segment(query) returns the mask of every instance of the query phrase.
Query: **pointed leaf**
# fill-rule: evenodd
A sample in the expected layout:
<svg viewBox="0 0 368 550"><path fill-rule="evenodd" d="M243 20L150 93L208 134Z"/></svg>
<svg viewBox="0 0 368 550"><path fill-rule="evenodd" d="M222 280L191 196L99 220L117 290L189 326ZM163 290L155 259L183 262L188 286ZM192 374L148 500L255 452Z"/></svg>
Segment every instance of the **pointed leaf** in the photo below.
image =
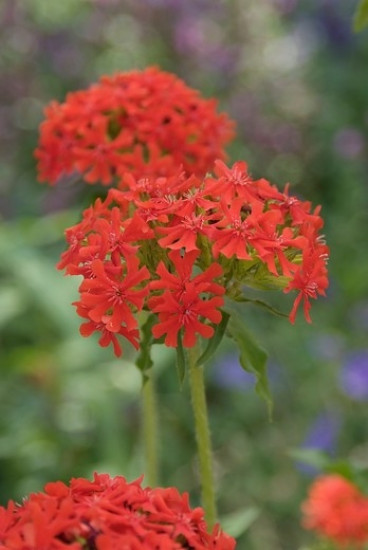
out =
<svg viewBox="0 0 368 550"><path fill-rule="evenodd" d="M261 511L255 507L247 507L247 508L240 510L222 517L221 520L221 526L224 531L233 537L236 538L240 537L252 524L258 517Z"/></svg>
<svg viewBox="0 0 368 550"><path fill-rule="evenodd" d="M251 334L247 331L241 318L234 313L232 313L230 321L228 325L228 333L230 337L234 339L238 347L240 353L239 360L243 369L255 375L256 379L256 384L255 388L258 395L266 401L270 417L272 410L272 400L269 388L266 369L267 355L265 351L260 347Z"/></svg>
<svg viewBox="0 0 368 550"><path fill-rule="evenodd" d="M354 15L354 20L353 24L354 30L355 32L359 32L368 26L368 0L360 0L360 3L359 3Z"/></svg>
<svg viewBox="0 0 368 550"><path fill-rule="evenodd" d="M291 458L296 461L312 467L317 469L325 471L328 467L330 463L330 459L328 455L324 452L318 449L308 448L300 448L298 449L291 449L288 453Z"/></svg>
<svg viewBox="0 0 368 550"><path fill-rule="evenodd" d="M154 341L154 338L152 334L152 327L155 322L155 315L150 315L142 326L141 331L140 352L136 360L136 365L141 371L144 376L145 372L152 367L153 363L151 356L151 348Z"/></svg>
<svg viewBox="0 0 368 550"><path fill-rule="evenodd" d="M280 317L288 318L289 315L278 310L272 306L262 300L258 299L252 299L241 296L236 298L235 297L235 301L241 303L248 303L262 307L262 308L267 310L271 313L277 316L282 316Z"/></svg>
<svg viewBox="0 0 368 550"><path fill-rule="evenodd" d="M177 367L179 380L181 387L182 385L185 377L186 367L186 359L184 350L182 342L182 337L181 330L178 334L178 345L176 349L177 357Z"/></svg>
<svg viewBox="0 0 368 550"><path fill-rule="evenodd" d="M199 366L203 364L209 360L213 355L217 349L222 340L224 335L230 318L230 314L222 310L222 319L220 323L216 325L215 332L212 338L210 339L206 348L197 361L196 365Z"/></svg>

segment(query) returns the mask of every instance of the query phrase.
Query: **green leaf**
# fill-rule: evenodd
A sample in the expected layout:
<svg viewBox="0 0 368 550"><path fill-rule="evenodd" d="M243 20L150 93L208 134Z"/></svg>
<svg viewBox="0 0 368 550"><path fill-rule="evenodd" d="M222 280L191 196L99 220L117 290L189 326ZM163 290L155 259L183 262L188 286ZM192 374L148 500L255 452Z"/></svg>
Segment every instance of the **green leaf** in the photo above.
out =
<svg viewBox="0 0 368 550"><path fill-rule="evenodd" d="M213 355L217 349L222 340L224 335L230 318L230 314L222 310L222 319L220 323L216 325L215 332L212 338L210 339L206 348L197 361L196 365L199 366L203 364L209 360Z"/></svg>
<svg viewBox="0 0 368 550"><path fill-rule="evenodd" d="M21 235L10 226L0 225L0 256L2 260L1 268L12 275L14 286L19 286L24 294L26 294L42 308L51 321L58 329L63 336L73 335L77 333L79 324L78 317L70 304L77 297L77 288L80 281L75 277L71 278L65 277L57 271L52 262L35 248L27 245Z"/></svg>
<svg viewBox="0 0 368 550"><path fill-rule="evenodd" d="M182 385L185 377L186 367L186 359L184 350L182 342L182 337L181 330L178 334L178 345L176 349L177 357L177 367L179 380L181 387Z"/></svg>
<svg viewBox="0 0 368 550"><path fill-rule="evenodd" d="M230 337L234 339L238 347L240 353L239 360L243 369L255 375L256 379L256 384L255 388L258 395L266 401L270 417L272 412L272 399L269 389L266 366L267 358L267 353L258 345L253 336L247 331L241 318L232 312L228 327L228 333Z"/></svg>
<svg viewBox="0 0 368 550"><path fill-rule="evenodd" d="M0 291L0 327L5 326L11 319L24 312L26 308L23 294L22 289L11 286L5 285Z"/></svg>
<svg viewBox="0 0 368 550"><path fill-rule="evenodd" d="M146 321L142 326L141 331L140 352L137 358L136 363L137 366L141 371L144 377L146 371L152 367L153 363L151 356L151 348L154 341L154 338L152 334L152 327L155 322L155 315L151 314Z"/></svg>
<svg viewBox="0 0 368 550"><path fill-rule="evenodd" d="M358 5L354 15L353 27L355 32L359 32L368 26L368 0L360 0L360 3Z"/></svg>
<svg viewBox="0 0 368 550"><path fill-rule="evenodd" d="M248 303L259 306L260 307L267 310L271 313L277 316L282 316L280 317L288 318L288 314L286 314L278 310L272 306L262 300L258 299L252 299L241 296L236 298L235 297L235 301L241 303Z"/></svg>
<svg viewBox="0 0 368 550"><path fill-rule="evenodd" d="M352 481L354 480L354 471L353 467L350 463L345 460L340 459L329 463L325 469L327 473L335 473L340 475Z"/></svg>
<svg viewBox="0 0 368 550"><path fill-rule="evenodd" d="M306 448L304 449L291 449L288 453L291 458L299 462L301 462L316 469L325 471L329 467L330 461L329 456L325 453L317 449Z"/></svg>
<svg viewBox="0 0 368 550"><path fill-rule="evenodd" d="M260 512L256 507L247 507L247 508L240 510L222 517L220 522L222 529L232 537L237 538L243 534L252 524L259 516Z"/></svg>
<svg viewBox="0 0 368 550"><path fill-rule="evenodd" d="M366 488L368 470L367 468L359 468L347 461L342 459L332 460L328 454L318 449L305 449L291 449L288 453L291 458L297 461L322 471L329 474L338 474L364 489L364 493Z"/></svg>

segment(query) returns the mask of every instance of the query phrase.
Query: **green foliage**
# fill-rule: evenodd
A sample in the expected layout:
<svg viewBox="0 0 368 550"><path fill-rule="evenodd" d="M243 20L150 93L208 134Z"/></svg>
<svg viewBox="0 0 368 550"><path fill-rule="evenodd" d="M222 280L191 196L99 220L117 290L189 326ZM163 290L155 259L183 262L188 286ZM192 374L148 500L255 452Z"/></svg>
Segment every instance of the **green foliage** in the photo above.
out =
<svg viewBox="0 0 368 550"><path fill-rule="evenodd" d="M245 533L259 516L260 510L254 507L250 507L240 510L221 518L220 522L222 529L228 533L233 537L238 538Z"/></svg>
<svg viewBox="0 0 368 550"><path fill-rule="evenodd" d="M197 367L205 363L211 359L221 343L226 331L230 316L226 311L222 311L222 319L220 323L215 326L215 331L213 336L208 342L206 348L197 361Z"/></svg>
<svg viewBox="0 0 368 550"><path fill-rule="evenodd" d="M142 371L143 376L145 376L146 371L153 366L153 362L151 356L151 350L154 339L151 331L152 327L155 322L155 315L152 314L147 317L146 322L142 324L141 329L140 349L136 362L137 367Z"/></svg>
<svg viewBox="0 0 368 550"><path fill-rule="evenodd" d="M355 32L359 32L363 30L364 28L368 26L368 0L360 0L355 12L354 17L354 28Z"/></svg>
<svg viewBox="0 0 368 550"><path fill-rule="evenodd" d="M185 352L182 341L182 335L181 331L179 331L178 336L178 344L176 350L177 366L177 370L180 386L183 384L187 368L187 361Z"/></svg>
<svg viewBox="0 0 368 550"><path fill-rule="evenodd" d="M268 384L266 362L267 364L267 354L259 345L251 333L246 329L244 321L238 317L236 313L232 311L228 327L228 334L235 342L238 350L240 363L243 369L255 375L256 379L256 384L255 388L258 395L266 402L270 416L272 411L272 400Z"/></svg>

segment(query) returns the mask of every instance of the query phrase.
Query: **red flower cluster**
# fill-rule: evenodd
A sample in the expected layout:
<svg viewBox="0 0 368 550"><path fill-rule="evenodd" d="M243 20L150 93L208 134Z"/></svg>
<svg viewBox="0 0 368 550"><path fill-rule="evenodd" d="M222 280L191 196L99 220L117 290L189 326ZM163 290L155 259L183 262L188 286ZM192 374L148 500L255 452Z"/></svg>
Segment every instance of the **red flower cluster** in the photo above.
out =
<svg viewBox="0 0 368 550"><path fill-rule="evenodd" d="M314 530L330 539L342 547L350 545L355 548L361 548L363 544L368 542L368 499L349 481L337 474L319 477L310 488L308 499L303 505L304 518L303 525L308 529Z"/></svg>
<svg viewBox="0 0 368 550"><path fill-rule="evenodd" d="M202 508L190 509L187 493L182 495L174 488L142 488L139 480L129 483L122 477L110 478L107 474L95 475L94 482L81 478L72 480L69 487L61 482L48 483L45 488L45 492L32 494L20 505L10 502L6 508L0 506L0 550L177 550L190 548L194 550L234 550L236 541L226 534L216 525L212 533L208 533Z"/></svg>
<svg viewBox="0 0 368 550"><path fill-rule="evenodd" d="M63 254L58 266L69 274L83 275L77 311L86 321L80 329L84 336L96 331L101 331L100 345L113 344L117 356L122 352L116 335L124 336L138 348L139 326L135 315L143 310L157 314L157 322L152 328L155 338L165 337L166 346L177 346L179 331L183 336L184 347L192 347L198 334L208 339L214 334L214 326L221 321L220 307L224 304L224 295L236 300L242 296L244 285L282 288L285 292L298 291L289 319L294 322L298 306L303 300L305 317L309 321L310 299L324 294L328 283L326 263L329 251L319 233L323 224L318 208L312 211L310 203L289 196L288 190L281 192L264 179L254 180L248 172L246 162L237 162L231 169L218 159L214 175L201 178L178 173L169 177L145 177L137 179L131 174L124 175L120 189L110 189L105 200L98 199L95 204L86 210L80 223L65 232L69 248Z"/></svg>
<svg viewBox="0 0 368 550"><path fill-rule="evenodd" d="M180 165L185 172L202 176L211 169L216 158L224 158L223 148L233 136L233 123L226 114L217 114L216 109L216 100L204 100L197 91L190 88L176 76L153 67L142 71L119 73L111 77L103 76L98 83L85 90L69 93L64 103L52 102L45 110L46 120L41 124L39 146L35 153L38 163L39 180L54 184L61 175L79 171L87 183L118 184L123 173L128 172L138 177L145 175L157 176L173 174Z"/></svg>

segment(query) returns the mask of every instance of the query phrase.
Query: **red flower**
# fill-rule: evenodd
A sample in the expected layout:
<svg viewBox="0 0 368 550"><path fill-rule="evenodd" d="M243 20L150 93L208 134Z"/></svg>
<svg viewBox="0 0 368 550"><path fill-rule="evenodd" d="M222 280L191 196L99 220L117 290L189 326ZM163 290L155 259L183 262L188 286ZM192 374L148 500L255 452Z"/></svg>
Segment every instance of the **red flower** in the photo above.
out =
<svg viewBox="0 0 368 550"><path fill-rule="evenodd" d="M310 322L310 300L324 294L328 284L327 268L328 250L319 232L323 224L318 207L312 212L310 202L300 201L280 192L265 180L253 180L247 172L245 163L238 162L231 169L217 161L218 178L210 176L201 179L193 175L186 177L181 170L172 176L135 178L132 174L125 174L122 189L110 189L105 200L97 200L94 206L87 209L81 222L65 232L70 249L63 253L58 268L66 268L66 273L82 275L84 279L80 287L81 299L76 303L78 312L86 320L81 329L85 335L97 330L102 332L101 345L113 344L116 352L120 353L114 333L125 335L137 347L135 331L138 327L133 312L145 309L157 314L159 323L153 327L153 335L158 338L165 335L165 345L176 346L181 330L184 346L193 346L198 334L210 339L214 332L213 325L221 321L222 294L238 299L246 285L264 288L280 288L285 292L298 291L290 315L290 321L294 324L298 307L303 304L305 319ZM223 286L213 282L213 278L223 275ZM202 275L192 276L193 267L202 271ZM127 295L127 284L138 287ZM149 280L144 289L141 283ZM154 294L148 298L148 290ZM134 274L138 277L133 284Z"/></svg>
<svg viewBox="0 0 368 550"><path fill-rule="evenodd" d="M303 253L302 262L292 279L284 290L284 292L288 292L292 290L298 290L299 293L295 300L289 316L291 323L295 323L296 312L303 299L303 304L304 314L307 321L311 323L310 313L311 305L309 299L317 299L318 295L325 295L325 291L329 283L327 273L326 260L328 257L328 249L326 245L322 245L314 250L307 248Z"/></svg>
<svg viewBox="0 0 368 550"><path fill-rule="evenodd" d="M112 275L107 272L102 260L93 260L91 267L94 277L83 281L80 287L81 298L78 304L87 309L89 318L96 323L103 323L110 332L118 332L123 325L129 332L137 328L137 321L133 315L132 310L138 311L142 309L144 298L148 293L148 288L135 288L149 277L149 273L146 267L139 268L139 260L134 256L128 256L125 265L120 265L116 273Z"/></svg>
<svg viewBox="0 0 368 550"><path fill-rule="evenodd" d="M368 541L368 499L349 481L337 474L332 474L318 478L310 488L308 498L303 505L303 511L304 515L303 524L305 528L314 530L342 546L352 545L359 548Z"/></svg>
<svg viewBox="0 0 368 550"><path fill-rule="evenodd" d="M213 179L209 178L207 185L208 191L215 196L220 195L229 205L235 197L242 199L243 203L251 203L255 200L281 200L283 197L282 193L273 186L265 179L254 180L248 172L248 166L246 162L240 161L236 162L231 168L227 167L221 160L215 160L215 173L218 177Z"/></svg>
<svg viewBox="0 0 368 550"><path fill-rule="evenodd" d="M218 308L222 306L224 301L222 295L225 291L224 287L213 282L213 278L222 274L222 268L217 264L212 264L210 268L195 277L191 277L194 262L198 256L198 251L189 252L182 257L179 251L175 250L168 255L173 264L179 276L174 275L167 270L163 263L160 263L157 269L157 273L160 277L160 281L153 281L150 286L151 290L166 289L162 295L153 297L148 301L148 305L153 312L158 314L159 322L152 329L153 334L157 339L166 334L165 343L168 346L176 347L178 343L178 333L183 330L183 344L186 348L195 346L198 332L203 338L211 338L214 333L214 328L203 321L207 319L211 322L217 324L221 321L222 315ZM214 298L202 297L203 293L215 294Z"/></svg>
<svg viewBox="0 0 368 550"><path fill-rule="evenodd" d="M161 247L175 250L179 250L183 248L188 252L199 249L197 245L198 236L203 235L207 235L209 232L208 222L214 217L200 213L198 215L194 212L189 215L183 216L176 216L168 226L158 228L158 233L163 233L167 235L159 239L158 242Z"/></svg>
<svg viewBox="0 0 368 550"><path fill-rule="evenodd" d="M188 173L202 176L211 169L215 159L225 157L223 148L233 136L233 122L224 114L217 114L215 101L203 99L197 91L190 88L176 76L153 67L142 71L135 71L102 77L98 83L85 90L69 93L64 103L52 102L45 110L46 120L41 124L39 145L35 153L38 163L39 180L54 184L60 176L78 170L88 184L98 182L108 186L128 172L138 177L175 174L180 166Z"/></svg>
<svg viewBox="0 0 368 550"><path fill-rule="evenodd" d="M119 358L122 354L122 348L116 335L121 335L126 339L137 349L139 349L139 330L135 329L129 330L122 325L117 332L107 328L107 324L109 320L108 316L105 317L103 321L97 322L90 319L89 314L89 308L85 306L82 302L74 302L78 316L88 320L86 322L82 323L80 327L81 336L88 337L95 332L100 332L101 335L98 341L101 347L106 347L112 344L113 346L115 356Z"/></svg>
<svg viewBox="0 0 368 550"><path fill-rule="evenodd" d="M0 550L9 550L177 550L191 548L195 550L235 550L235 540L220 530L218 524L209 534L204 519L204 514L201 508L190 509L187 493L182 495L174 488L141 488L141 479L129 483L122 477L111 478L106 474L95 474L93 482L82 478L72 479L69 486L59 482L46 484L44 492L31 494L22 504L17 506L10 502L6 508L0 506Z"/></svg>

